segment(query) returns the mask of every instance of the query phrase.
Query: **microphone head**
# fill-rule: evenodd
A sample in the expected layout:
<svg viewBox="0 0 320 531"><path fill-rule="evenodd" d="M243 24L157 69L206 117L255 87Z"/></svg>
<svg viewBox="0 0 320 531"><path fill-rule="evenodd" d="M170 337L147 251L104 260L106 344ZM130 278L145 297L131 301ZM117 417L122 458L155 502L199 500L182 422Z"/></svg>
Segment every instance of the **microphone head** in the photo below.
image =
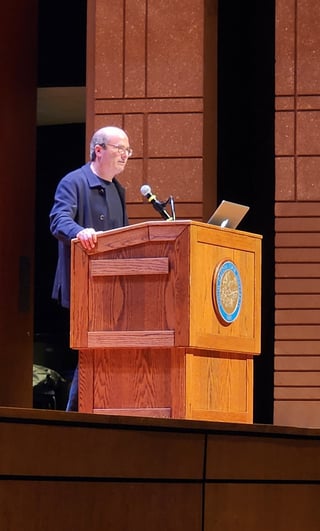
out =
<svg viewBox="0 0 320 531"><path fill-rule="evenodd" d="M140 191L143 196L147 196L148 194L152 194L151 189L152 188L148 185L142 185L140 189Z"/></svg>

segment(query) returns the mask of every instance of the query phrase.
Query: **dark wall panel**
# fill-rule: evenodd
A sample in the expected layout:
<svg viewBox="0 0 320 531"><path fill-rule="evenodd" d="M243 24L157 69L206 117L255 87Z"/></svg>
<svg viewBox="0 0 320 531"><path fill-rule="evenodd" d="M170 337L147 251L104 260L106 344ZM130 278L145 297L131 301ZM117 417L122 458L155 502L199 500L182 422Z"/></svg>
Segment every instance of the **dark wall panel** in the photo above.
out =
<svg viewBox="0 0 320 531"><path fill-rule="evenodd" d="M0 215L1 257L0 279L1 291L0 318L0 372L1 376L0 397L0 406L7 405L26 407L32 404L33 303L34 241L34 211L36 148L36 71L37 45L37 2L33 0L28 1L18 0L13 3L7 3L2 6L0 40L2 81L0 85L1 114L0 135L1 142L0 159L0 181L2 193Z"/></svg>

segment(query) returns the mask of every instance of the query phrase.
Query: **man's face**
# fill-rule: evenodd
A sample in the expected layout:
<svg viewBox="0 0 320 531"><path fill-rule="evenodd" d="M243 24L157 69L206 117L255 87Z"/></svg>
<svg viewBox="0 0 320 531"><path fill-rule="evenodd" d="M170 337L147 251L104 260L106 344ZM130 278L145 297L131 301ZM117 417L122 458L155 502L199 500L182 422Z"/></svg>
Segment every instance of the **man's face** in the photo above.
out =
<svg viewBox="0 0 320 531"><path fill-rule="evenodd" d="M102 150L101 155L101 163L105 170L113 176L114 176L120 173L124 170L128 160L128 154L126 150L129 148L129 142L128 137L124 134L123 136L119 135L111 136L106 144L106 148Z"/></svg>

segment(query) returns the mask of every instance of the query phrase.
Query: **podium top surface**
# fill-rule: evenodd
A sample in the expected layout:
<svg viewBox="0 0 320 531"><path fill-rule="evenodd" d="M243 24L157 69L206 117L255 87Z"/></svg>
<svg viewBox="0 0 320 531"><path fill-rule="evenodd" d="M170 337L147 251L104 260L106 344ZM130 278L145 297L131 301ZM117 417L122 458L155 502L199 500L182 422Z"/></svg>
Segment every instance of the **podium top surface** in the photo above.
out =
<svg viewBox="0 0 320 531"><path fill-rule="evenodd" d="M262 239L262 235L245 231L212 225L208 223L197 221L180 219L182 220L168 221L161 220L157 221L150 221L142 222L106 231L99 232L97 236L98 240L102 238L109 237L125 236L130 234L130 236L141 231L156 231L159 237L161 233L164 236L173 235L178 233L188 227L198 227L210 231L216 231L217 233L226 232L230 234L237 234L261 240ZM80 241L76 238L71 241L75 243ZM88 255L95 251L94 250L92 251L88 251Z"/></svg>

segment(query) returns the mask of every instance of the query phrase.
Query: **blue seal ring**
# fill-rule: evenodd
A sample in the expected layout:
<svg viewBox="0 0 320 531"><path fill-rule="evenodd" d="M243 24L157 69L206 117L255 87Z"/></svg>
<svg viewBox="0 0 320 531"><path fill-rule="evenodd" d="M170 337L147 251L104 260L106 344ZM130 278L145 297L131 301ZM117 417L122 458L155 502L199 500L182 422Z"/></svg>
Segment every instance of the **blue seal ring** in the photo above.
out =
<svg viewBox="0 0 320 531"><path fill-rule="evenodd" d="M230 260L224 260L218 264L214 273L213 292L214 306L219 319L224 324L228 325L234 322L237 318L241 310L242 300L242 284L240 274L235 264Z"/></svg>

